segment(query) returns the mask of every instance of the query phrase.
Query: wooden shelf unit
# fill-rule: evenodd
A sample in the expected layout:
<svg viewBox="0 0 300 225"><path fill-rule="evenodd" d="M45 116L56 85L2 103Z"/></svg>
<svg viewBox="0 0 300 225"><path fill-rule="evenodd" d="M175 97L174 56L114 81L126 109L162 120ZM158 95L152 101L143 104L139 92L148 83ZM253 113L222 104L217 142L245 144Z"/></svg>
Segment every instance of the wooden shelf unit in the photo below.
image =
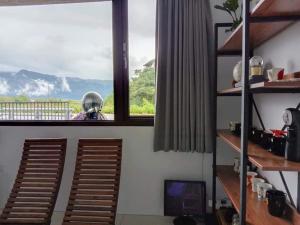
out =
<svg viewBox="0 0 300 225"><path fill-rule="evenodd" d="M250 85L250 91L253 93L300 93L300 81L278 81L276 82L262 82ZM241 88L239 87L237 88L231 88L218 91L218 96L240 96L241 94Z"/></svg>
<svg viewBox="0 0 300 225"><path fill-rule="evenodd" d="M300 225L300 220L295 216L299 215L293 211L295 210L289 207L287 211L288 212L286 218L281 218L275 217L269 214L267 206L267 202L263 201L259 201L257 198L257 194L252 192L250 185L247 189L247 211L246 220L247 224L252 225ZM232 166L217 166L217 176L224 188L224 190L228 196L236 210L239 212L240 210L240 182L239 175L234 172Z"/></svg>
<svg viewBox="0 0 300 225"><path fill-rule="evenodd" d="M217 81L218 77L218 57L243 55L250 56L254 49L281 32L291 25L296 21L300 21L300 0L261 0L255 8L249 13L248 0L242 2L248 6L243 9L243 21L247 26L240 25L233 32L221 47L218 47L218 33L219 29L230 27L231 23L215 23L215 51L216 55L214 76ZM300 225L300 198L297 198L298 211L289 206L288 220L271 216L268 212L266 203L258 201L255 194L250 191L248 187L240 187L239 176L234 173L232 167L224 166L217 166L217 149L214 149L213 153L213 208L215 211L216 193L216 182L215 178L218 177L224 187L225 191L240 215L242 225ZM244 168L242 175L243 179L246 179L246 158L262 170L271 171L293 171L300 172L300 163L288 161L265 150L256 144L249 142L247 148L243 149L245 158L242 159ZM241 98L244 115L242 122L249 122L248 126L252 126L250 117L253 108L250 107L253 101L248 101L252 94L259 93L300 93L300 81L288 81L286 82L264 82L250 85L250 89L245 89L244 96ZM241 138L233 135L227 130L218 130L218 136L241 154ZM242 96L242 88L230 88L216 92L216 96ZM244 61L248 58L242 58L243 66L247 68L243 74L244 78L249 76L248 71L248 64ZM300 183L298 181L297 188L299 194L300 189ZM289 187L285 185L286 192L289 193ZM283 175L281 175L282 182L286 183ZM244 203L248 206L245 208Z"/></svg>
<svg viewBox="0 0 300 225"><path fill-rule="evenodd" d="M277 156L269 152L258 145L255 144L250 141L249 140L248 147L248 156L251 163L252 163L259 168L265 171L295 171L299 172L300 170L300 163L296 162L288 161L283 157ZM240 137L234 135L228 130L219 130L218 133L218 137L220 138L228 144L234 149L239 152L241 151L240 145L241 141Z"/></svg>
<svg viewBox="0 0 300 225"><path fill-rule="evenodd" d="M252 17L277 16L281 16L300 15L300 1L294 0L261 0L258 4L253 10L251 14ZM250 44L252 49L259 46L266 41L272 38L279 33L284 30L294 22L288 21L280 21L282 22L260 23L254 23L250 24ZM220 52L237 51L241 51L242 47L242 23L229 37L225 42L223 46L219 50Z"/></svg>

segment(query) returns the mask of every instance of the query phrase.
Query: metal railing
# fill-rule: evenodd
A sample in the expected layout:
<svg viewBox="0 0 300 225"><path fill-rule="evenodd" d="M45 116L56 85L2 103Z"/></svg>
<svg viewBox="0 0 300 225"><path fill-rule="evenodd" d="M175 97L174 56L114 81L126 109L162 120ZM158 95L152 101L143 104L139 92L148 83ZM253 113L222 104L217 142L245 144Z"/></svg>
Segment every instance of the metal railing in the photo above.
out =
<svg viewBox="0 0 300 225"><path fill-rule="evenodd" d="M68 120L72 118L72 110L69 106L69 102L0 102L0 120Z"/></svg>

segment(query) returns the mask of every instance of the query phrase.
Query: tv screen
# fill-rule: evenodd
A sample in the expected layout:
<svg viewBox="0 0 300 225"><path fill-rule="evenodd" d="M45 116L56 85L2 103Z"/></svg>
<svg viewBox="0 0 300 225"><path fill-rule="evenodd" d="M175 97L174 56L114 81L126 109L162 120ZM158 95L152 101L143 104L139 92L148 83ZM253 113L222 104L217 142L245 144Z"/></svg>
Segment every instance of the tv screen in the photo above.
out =
<svg viewBox="0 0 300 225"><path fill-rule="evenodd" d="M199 181L190 181L170 180L166 180L164 190L164 216L187 216L185 215L193 216L204 217L206 213L206 187L205 182Z"/></svg>

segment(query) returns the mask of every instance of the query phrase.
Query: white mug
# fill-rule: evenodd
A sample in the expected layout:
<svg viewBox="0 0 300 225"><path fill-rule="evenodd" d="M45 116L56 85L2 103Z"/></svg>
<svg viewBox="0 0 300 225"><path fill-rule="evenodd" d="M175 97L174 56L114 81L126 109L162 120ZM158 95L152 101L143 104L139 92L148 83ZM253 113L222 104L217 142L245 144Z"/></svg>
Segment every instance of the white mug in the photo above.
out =
<svg viewBox="0 0 300 225"><path fill-rule="evenodd" d="M267 72L269 81L275 81L279 80L279 75L280 73L284 73L284 69L282 68L271 68L273 69L267 70ZM282 76L284 75L282 74L281 74Z"/></svg>
<svg viewBox="0 0 300 225"><path fill-rule="evenodd" d="M272 185L267 183L261 182L262 183L257 183L257 189L258 199L261 200L266 199L266 193L267 191L272 189L273 188Z"/></svg>
<svg viewBox="0 0 300 225"><path fill-rule="evenodd" d="M257 192L257 184L259 183L263 183L266 181L264 179L260 178L254 178L256 177L252 178L252 192Z"/></svg>
<svg viewBox="0 0 300 225"><path fill-rule="evenodd" d="M240 158L236 157L235 159L234 157L234 172L239 173L240 171Z"/></svg>

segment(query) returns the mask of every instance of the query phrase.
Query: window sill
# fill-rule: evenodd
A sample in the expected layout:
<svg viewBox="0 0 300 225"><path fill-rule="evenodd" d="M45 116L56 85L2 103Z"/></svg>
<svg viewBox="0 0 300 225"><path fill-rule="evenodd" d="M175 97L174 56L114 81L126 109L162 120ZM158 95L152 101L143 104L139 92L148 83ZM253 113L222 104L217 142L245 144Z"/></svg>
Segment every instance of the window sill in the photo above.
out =
<svg viewBox="0 0 300 225"><path fill-rule="evenodd" d="M0 121L0 126L150 126L148 127L154 126L154 119L153 117L149 117L145 118L143 117L139 118L137 117L133 117L135 118L131 118L127 121L115 121L111 120L95 121Z"/></svg>

